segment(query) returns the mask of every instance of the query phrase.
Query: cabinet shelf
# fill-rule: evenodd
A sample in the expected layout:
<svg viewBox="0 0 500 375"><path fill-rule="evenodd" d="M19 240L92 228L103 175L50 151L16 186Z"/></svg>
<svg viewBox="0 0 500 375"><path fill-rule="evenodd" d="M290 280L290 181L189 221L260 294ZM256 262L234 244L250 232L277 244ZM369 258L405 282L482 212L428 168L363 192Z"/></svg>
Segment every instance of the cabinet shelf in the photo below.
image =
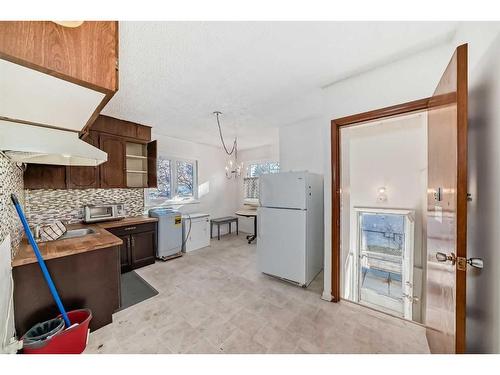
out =
<svg viewBox="0 0 500 375"><path fill-rule="evenodd" d="M141 156L137 155L127 154L126 157L128 158L137 159L146 160L147 158L147 156Z"/></svg>
<svg viewBox="0 0 500 375"><path fill-rule="evenodd" d="M149 173L147 171L139 170L126 170L127 173L145 174Z"/></svg>

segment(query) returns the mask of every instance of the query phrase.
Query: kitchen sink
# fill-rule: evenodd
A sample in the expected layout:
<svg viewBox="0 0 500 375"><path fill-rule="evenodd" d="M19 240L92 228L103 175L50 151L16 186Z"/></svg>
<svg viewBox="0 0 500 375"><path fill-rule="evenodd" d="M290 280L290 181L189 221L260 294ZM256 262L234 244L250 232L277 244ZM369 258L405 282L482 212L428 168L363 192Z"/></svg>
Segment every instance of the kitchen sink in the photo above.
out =
<svg viewBox="0 0 500 375"><path fill-rule="evenodd" d="M89 228L84 228L80 229L75 229L66 231L62 236L57 239L59 240L80 237L95 233L97 232L93 229Z"/></svg>

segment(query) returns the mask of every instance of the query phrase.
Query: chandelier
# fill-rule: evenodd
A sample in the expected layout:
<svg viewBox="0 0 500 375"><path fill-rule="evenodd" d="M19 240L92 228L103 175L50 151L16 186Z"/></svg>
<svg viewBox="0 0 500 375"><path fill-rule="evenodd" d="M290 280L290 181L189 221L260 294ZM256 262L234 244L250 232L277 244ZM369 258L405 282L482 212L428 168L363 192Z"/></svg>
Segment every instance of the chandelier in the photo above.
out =
<svg viewBox="0 0 500 375"><path fill-rule="evenodd" d="M238 151L237 150L237 137L234 138L233 144L231 150L229 150L225 143L220 123L219 116L222 115L222 112L218 111L213 112L216 116L220 139L225 152L229 157L225 167L225 175L228 179L240 177L243 167L243 163L238 163L237 156Z"/></svg>

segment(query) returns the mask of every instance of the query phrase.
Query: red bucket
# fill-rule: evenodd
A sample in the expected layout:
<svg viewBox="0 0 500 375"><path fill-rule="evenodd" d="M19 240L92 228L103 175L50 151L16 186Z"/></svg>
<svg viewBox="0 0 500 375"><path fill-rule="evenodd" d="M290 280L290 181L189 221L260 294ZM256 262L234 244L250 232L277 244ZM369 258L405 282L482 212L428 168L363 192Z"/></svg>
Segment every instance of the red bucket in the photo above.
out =
<svg viewBox="0 0 500 375"><path fill-rule="evenodd" d="M89 330L89 324L92 317L91 309L81 309L68 312L67 314L69 319L72 324L78 323L76 326L66 329L46 340L33 345L23 348L23 354L80 354L85 350L88 338Z"/></svg>

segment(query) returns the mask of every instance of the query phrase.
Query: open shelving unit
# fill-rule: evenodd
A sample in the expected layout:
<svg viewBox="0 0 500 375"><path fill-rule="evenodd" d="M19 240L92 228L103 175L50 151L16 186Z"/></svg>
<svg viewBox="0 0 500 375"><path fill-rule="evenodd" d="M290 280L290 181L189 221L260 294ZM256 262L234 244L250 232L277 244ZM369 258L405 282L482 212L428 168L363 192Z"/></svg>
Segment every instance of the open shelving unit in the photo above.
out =
<svg viewBox="0 0 500 375"><path fill-rule="evenodd" d="M126 142L126 169L127 187L148 187L148 166L147 145L138 143Z"/></svg>

